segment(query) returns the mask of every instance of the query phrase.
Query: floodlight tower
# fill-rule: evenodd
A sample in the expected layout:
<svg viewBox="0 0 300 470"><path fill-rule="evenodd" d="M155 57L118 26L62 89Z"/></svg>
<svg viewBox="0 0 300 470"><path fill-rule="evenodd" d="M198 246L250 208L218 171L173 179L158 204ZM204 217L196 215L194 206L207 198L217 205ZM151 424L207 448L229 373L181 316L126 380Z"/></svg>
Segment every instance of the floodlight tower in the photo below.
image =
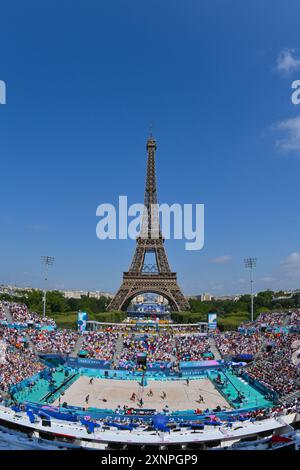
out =
<svg viewBox="0 0 300 470"><path fill-rule="evenodd" d="M54 261L54 257L50 256L41 256L41 260L42 264L44 267L44 282L45 280L43 295L43 317L45 320L46 314L46 298L47 286L46 286L48 275L48 270L49 266L53 265Z"/></svg>
<svg viewBox="0 0 300 470"><path fill-rule="evenodd" d="M249 269L250 273L250 277L251 297L251 319L252 323L254 319L254 310L253 305L254 307L253 296L253 268L256 268L257 258L250 257L244 259L244 263L246 268Z"/></svg>

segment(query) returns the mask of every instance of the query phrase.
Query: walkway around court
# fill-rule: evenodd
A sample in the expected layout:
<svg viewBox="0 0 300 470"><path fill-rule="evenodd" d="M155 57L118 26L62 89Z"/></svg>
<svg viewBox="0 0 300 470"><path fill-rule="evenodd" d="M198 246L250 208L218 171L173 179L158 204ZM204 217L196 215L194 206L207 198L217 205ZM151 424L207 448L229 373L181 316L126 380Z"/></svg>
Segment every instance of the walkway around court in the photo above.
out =
<svg viewBox="0 0 300 470"><path fill-rule="evenodd" d="M222 359L218 349L217 348L214 338L211 335L209 338L209 342L211 351L214 355L215 360L220 360Z"/></svg>

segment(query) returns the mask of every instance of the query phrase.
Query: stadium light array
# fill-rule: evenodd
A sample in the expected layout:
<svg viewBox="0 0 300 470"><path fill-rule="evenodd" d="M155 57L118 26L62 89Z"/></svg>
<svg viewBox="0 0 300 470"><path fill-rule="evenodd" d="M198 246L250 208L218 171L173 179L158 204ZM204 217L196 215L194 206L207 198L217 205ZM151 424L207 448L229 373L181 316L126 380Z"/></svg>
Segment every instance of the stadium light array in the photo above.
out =
<svg viewBox="0 0 300 470"><path fill-rule="evenodd" d="M52 266L54 262L54 257L50 256L41 256L41 260L42 264L44 267L44 279L45 283L44 285L43 304L43 316L44 320L46 316L46 298L47 288L46 283L47 285L48 272L49 266Z"/></svg>
<svg viewBox="0 0 300 470"><path fill-rule="evenodd" d="M257 263L257 258L251 257L249 257L244 259L244 263L247 270L248 268L250 272L250 280L251 300L251 320L253 323L254 317L254 312L253 285L253 268L255 268Z"/></svg>

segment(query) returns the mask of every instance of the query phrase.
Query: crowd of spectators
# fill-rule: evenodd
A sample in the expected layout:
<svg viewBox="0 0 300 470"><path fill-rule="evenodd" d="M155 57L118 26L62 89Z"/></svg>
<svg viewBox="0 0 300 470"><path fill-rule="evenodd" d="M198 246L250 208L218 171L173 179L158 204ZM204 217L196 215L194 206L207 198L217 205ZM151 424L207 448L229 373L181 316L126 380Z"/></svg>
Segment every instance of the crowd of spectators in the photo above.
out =
<svg viewBox="0 0 300 470"><path fill-rule="evenodd" d="M25 333L12 328L1 327L0 332L0 387L1 391L6 391L11 386L16 384L29 377L34 375L45 368L38 360L28 346Z"/></svg>
<svg viewBox="0 0 300 470"><path fill-rule="evenodd" d="M78 338L78 334L74 331L65 329L49 331L45 330L39 330L29 329L28 334L35 347L38 352L48 353L52 353L69 354L73 351L76 344Z"/></svg>
<svg viewBox="0 0 300 470"><path fill-rule="evenodd" d="M51 318L47 317L43 318L36 313L29 310L27 306L24 304L10 303L10 312L14 321L14 323L22 325L46 325L56 327L55 321Z"/></svg>
<svg viewBox="0 0 300 470"><path fill-rule="evenodd" d="M5 303L4 302L0 302L0 321L6 321L6 316L4 307Z"/></svg>
<svg viewBox="0 0 300 470"><path fill-rule="evenodd" d="M298 310L296 311L291 313L290 317L289 326L292 327L296 328L300 328L300 310Z"/></svg>
<svg viewBox="0 0 300 470"><path fill-rule="evenodd" d="M266 326L271 327L283 326L285 323L287 319L287 314L283 312L262 312L259 316L255 321L256 325L262 325Z"/></svg>
<svg viewBox="0 0 300 470"><path fill-rule="evenodd" d="M287 312L271 312L267 311L269 312L264 312L260 313L258 317L253 322L249 321L244 323L241 327L250 330L259 330L263 328L270 328L274 329L277 328L282 327L288 324L289 318Z"/></svg>
<svg viewBox="0 0 300 470"><path fill-rule="evenodd" d="M177 360L182 361L197 361L205 359L205 354L211 353L210 346L209 342L207 338L199 335L175 335L175 353Z"/></svg>
<svg viewBox="0 0 300 470"><path fill-rule="evenodd" d="M82 345L82 349L88 352L89 357L101 360L110 360L113 358L115 350L117 340L119 337L119 333L111 331L109 332L99 332L89 332L84 335L84 340Z"/></svg>
<svg viewBox="0 0 300 470"><path fill-rule="evenodd" d="M246 354L255 355L259 350L264 339L263 335L259 332L255 332L248 334L233 331L220 334L215 336L215 341L218 348L222 356L229 355L236 356L242 354Z"/></svg>
<svg viewBox="0 0 300 470"><path fill-rule="evenodd" d="M299 368L292 360L292 343L300 339L300 334L290 334L287 328L276 329L279 327L298 327L300 323L300 310L292 312L284 313L263 312L254 322L243 325L243 331L226 332L214 335L216 345L222 356L252 355L253 361L245 369L251 379L257 380L274 392L282 396L300 389ZM179 361L198 361L212 357L209 340L193 331L184 334L180 328L170 329L166 327L152 334L140 334L133 330L131 326L119 325L104 325L100 331L88 332L84 334L81 349L85 351L88 357L108 361L114 359L120 363L135 363L138 353L147 353L147 363L168 363L176 368ZM72 353L79 337L77 333L71 330L57 329L50 331L38 327L55 326L54 320L48 318L44 320L34 312L30 312L26 305L0 302L0 320L5 320L5 307L9 307L11 315L15 323L24 326L24 330L2 326L0 330L0 343L6 347L0 365L0 383L2 387L16 383L44 368L38 361L28 346L28 340L32 342L37 352L65 354ZM116 355L116 347L119 337L122 345L120 357Z"/></svg>
<svg viewBox="0 0 300 470"><path fill-rule="evenodd" d="M253 328L250 333L247 329L243 332L228 332L216 335L215 340L217 346L222 356L228 355L233 357L244 354L253 355L253 360L244 370L250 378L258 381L270 390L280 396L287 395L292 392L300 391L300 366L291 358L294 351L292 346L300 340L300 335L276 329L270 330L269 327L281 325L296 325L299 320L299 312L294 312L288 315L267 313L259 316L254 325L260 328ZM270 319L270 315L275 315L275 319ZM290 320L288 324L287 319Z"/></svg>
<svg viewBox="0 0 300 470"><path fill-rule="evenodd" d="M284 334L278 334L268 333L265 337L265 345L259 353L255 362L248 367L246 371L250 377L257 380L271 390L279 395L285 395L300 390L300 370L299 365L295 365L292 360L292 356L293 352L292 345L295 341L299 341L300 335Z"/></svg>
<svg viewBox="0 0 300 470"><path fill-rule="evenodd" d="M208 339L202 336L193 334L178 335L170 333L162 333L155 335L136 335L132 334L124 337L123 346L123 350L121 356L121 361L134 361L138 353L147 353L147 362L168 362L189 361L196 361L205 359L205 354L211 353Z"/></svg>
<svg viewBox="0 0 300 470"><path fill-rule="evenodd" d="M254 328L259 329L257 328L267 327L268 329L273 328L277 328L285 326L286 327L300 327L300 310L294 310L296 311L280 312L264 312L259 315L257 319L253 322L248 322L243 324L243 327L248 328Z"/></svg>
<svg viewBox="0 0 300 470"><path fill-rule="evenodd" d="M133 361L136 359L136 355L140 353L147 353L147 362L171 362L174 358L173 336L169 334L157 335L136 335L132 334L124 337L123 344L123 350L120 359L123 361Z"/></svg>

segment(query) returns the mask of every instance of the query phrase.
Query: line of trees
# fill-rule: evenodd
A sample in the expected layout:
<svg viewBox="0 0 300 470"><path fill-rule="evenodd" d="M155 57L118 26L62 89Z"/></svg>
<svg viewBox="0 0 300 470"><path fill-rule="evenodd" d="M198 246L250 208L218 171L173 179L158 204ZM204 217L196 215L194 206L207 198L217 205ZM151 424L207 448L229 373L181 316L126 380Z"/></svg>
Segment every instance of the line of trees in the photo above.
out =
<svg viewBox="0 0 300 470"><path fill-rule="evenodd" d="M241 312L246 312L250 313L251 307L251 299L250 295L242 295L237 301L231 300L218 300L212 299L211 301L203 302L199 300L191 299L189 301L191 309L191 312L200 312L207 313L210 311L226 315ZM293 308L297 308L300 303L300 294L296 293L289 297L285 296L283 291L276 292L269 290L266 291L258 292L254 298L254 312L256 316L263 310L279 310Z"/></svg>
<svg viewBox="0 0 300 470"><path fill-rule="evenodd" d="M190 311L184 312L172 312L172 320L177 323L192 323L202 321L207 321L207 317L208 313L217 313L218 317L218 326L223 330L234 329L242 322L249 320L251 308L251 299L250 295L242 295L237 301L231 300L213 300L203 302L196 299L189 299ZM254 299L254 319L262 312L276 311L299 308L300 302L300 294L295 294L288 298L284 298L284 292L276 292L269 290L257 293Z"/></svg>
<svg viewBox="0 0 300 470"><path fill-rule="evenodd" d="M218 325L222 330L235 329L239 324L250 319L251 300L250 295L242 295L237 301L229 300L213 300L204 302L194 299L189 299L190 310L186 312L172 312L172 320L176 323L193 323L201 321L207 321L208 312L217 313L218 317ZM126 317L126 313L122 312L107 312L106 309L110 299L102 295L99 299L87 296L83 296L79 299L70 298L66 299L61 291L47 291L47 316L52 314L59 325L60 321L66 325L70 322L75 324L78 310L86 311L89 315L90 319L106 322L117 322L121 321ZM254 315L255 319L262 311L274 311L299 308L300 302L300 294L296 294L288 298L284 298L284 293L267 290L258 293L254 298ZM40 289L31 291L21 291L13 297L7 294L0 294L0 300L8 300L26 304L33 311L42 314L43 306L43 293Z"/></svg>

